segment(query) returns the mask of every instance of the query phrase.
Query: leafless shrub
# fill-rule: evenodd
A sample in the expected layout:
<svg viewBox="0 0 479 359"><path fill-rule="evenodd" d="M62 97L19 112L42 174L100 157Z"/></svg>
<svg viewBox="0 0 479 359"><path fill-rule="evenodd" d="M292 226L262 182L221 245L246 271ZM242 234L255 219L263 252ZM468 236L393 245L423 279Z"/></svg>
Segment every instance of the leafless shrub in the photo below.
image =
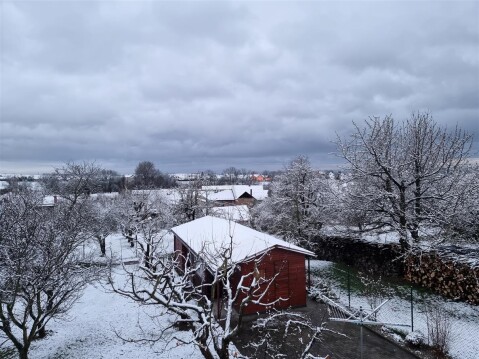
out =
<svg viewBox="0 0 479 359"><path fill-rule="evenodd" d="M432 348L437 358L446 358L451 337L451 329L452 325L449 317L448 312L436 305L432 305L425 308L428 338L428 343Z"/></svg>
<svg viewBox="0 0 479 359"><path fill-rule="evenodd" d="M391 296L391 290L388 286L383 283L381 276L375 278L371 276L364 273L359 273L359 279L363 286L362 292L365 296L371 310L373 310L379 306L384 299ZM376 312L373 317L376 318Z"/></svg>

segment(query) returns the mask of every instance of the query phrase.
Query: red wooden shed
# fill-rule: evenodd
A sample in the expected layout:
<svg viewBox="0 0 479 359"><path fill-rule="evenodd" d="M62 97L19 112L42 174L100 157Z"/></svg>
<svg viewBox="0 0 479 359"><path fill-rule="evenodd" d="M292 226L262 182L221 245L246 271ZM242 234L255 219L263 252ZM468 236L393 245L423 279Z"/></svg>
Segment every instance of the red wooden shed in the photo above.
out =
<svg viewBox="0 0 479 359"><path fill-rule="evenodd" d="M272 302L278 298L282 299L274 305L278 309L285 309L291 307L306 306L306 276L305 259L314 255L314 253L270 235L255 230L237 223L220 218L206 216L173 228L175 253L181 254L180 259L188 258L195 262L199 260L206 263L206 271L200 275L202 280L207 282L212 279L215 269L222 264L215 261L221 261L221 257L218 253L231 245L231 258L237 269L231 280L233 291L237 288L238 282L243 275L254 272L256 262L256 271L261 278L274 278L274 282L270 286L265 298L265 302ZM267 310L267 307L250 303L243 311L244 314L250 314ZM242 299L240 295L238 302ZM249 280L253 280L250 275Z"/></svg>

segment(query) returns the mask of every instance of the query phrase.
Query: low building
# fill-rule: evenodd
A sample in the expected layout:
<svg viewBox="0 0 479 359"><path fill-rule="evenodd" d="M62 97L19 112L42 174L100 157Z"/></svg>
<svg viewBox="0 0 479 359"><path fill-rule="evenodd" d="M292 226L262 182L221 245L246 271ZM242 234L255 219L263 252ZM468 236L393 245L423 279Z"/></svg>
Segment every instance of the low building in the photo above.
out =
<svg viewBox="0 0 479 359"><path fill-rule="evenodd" d="M238 268L230 280L232 284L232 290L235 291L242 276L252 273L262 278L274 280L263 300L270 303L281 298L274 306L278 309L306 306L306 272L305 259L314 255L314 253L270 235L225 219L207 216L172 228L174 235L174 250L180 260L181 267L200 263L201 272L197 275L196 281L211 282L217 269L224 264L223 252L229 250L231 254L231 262ZM243 310L243 314L250 314L265 311L270 308L261 305L251 303ZM246 294L241 294L238 299L238 303L244 298Z"/></svg>
<svg viewBox="0 0 479 359"><path fill-rule="evenodd" d="M216 186L203 186L202 189L204 191L206 200L214 203L218 206L239 205L245 205L252 206L257 201L261 201L268 197L268 191L264 189L261 185L220 185Z"/></svg>

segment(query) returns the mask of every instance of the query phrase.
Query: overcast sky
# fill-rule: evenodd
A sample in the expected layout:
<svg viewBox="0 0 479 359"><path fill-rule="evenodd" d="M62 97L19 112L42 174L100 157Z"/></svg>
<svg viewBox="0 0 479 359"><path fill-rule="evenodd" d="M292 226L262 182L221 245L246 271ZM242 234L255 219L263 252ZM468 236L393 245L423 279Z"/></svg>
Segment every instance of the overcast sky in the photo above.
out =
<svg viewBox="0 0 479 359"><path fill-rule="evenodd" d="M296 155L307 154L316 168L333 168L339 161L333 154L335 133L345 136L351 132L352 120L360 123L367 117L391 114L398 120L406 119L413 111L429 110L437 122L452 128L455 124L476 135L474 150L478 151L479 131L479 2L444 1L254 2L69 1L15 1L1 0L0 125L0 172L39 173L65 161L94 160L106 167L130 174L140 160L151 160L164 172L183 172L207 169L220 170L230 166L260 170L280 168Z"/></svg>

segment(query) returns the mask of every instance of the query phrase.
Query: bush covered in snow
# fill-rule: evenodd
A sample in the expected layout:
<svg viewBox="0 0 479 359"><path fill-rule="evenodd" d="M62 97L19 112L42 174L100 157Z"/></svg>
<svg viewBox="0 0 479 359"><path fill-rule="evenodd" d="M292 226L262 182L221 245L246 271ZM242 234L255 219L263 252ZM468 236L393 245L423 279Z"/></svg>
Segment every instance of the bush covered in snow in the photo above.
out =
<svg viewBox="0 0 479 359"><path fill-rule="evenodd" d="M426 343L426 338L424 334L422 332L418 331L413 331L408 334L405 338L405 342L411 346L417 348L418 348L422 346Z"/></svg>

